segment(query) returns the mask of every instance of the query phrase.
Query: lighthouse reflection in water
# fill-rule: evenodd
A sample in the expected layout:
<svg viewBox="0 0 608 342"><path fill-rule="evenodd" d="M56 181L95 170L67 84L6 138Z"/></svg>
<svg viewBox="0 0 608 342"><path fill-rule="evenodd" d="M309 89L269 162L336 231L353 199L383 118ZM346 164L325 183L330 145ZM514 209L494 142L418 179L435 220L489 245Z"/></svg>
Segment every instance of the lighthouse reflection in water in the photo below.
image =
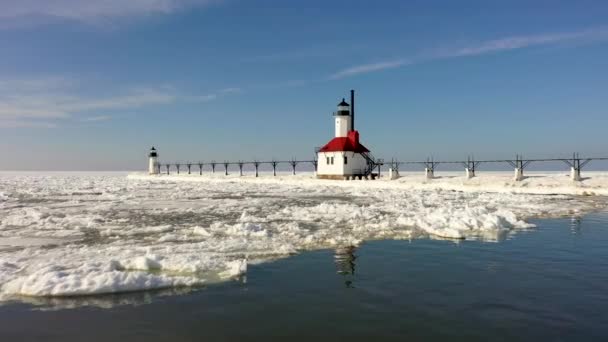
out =
<svg viewBox="0 0 608 342"><path fill-rule="evenodd" d="M353 283L355 274L355 261L357 257L355 254L356 250L356 246L350 246L346 247L337 248L334 255L337 273L344 277L344 283L346 287L350 288L354 287Z"/></svg>

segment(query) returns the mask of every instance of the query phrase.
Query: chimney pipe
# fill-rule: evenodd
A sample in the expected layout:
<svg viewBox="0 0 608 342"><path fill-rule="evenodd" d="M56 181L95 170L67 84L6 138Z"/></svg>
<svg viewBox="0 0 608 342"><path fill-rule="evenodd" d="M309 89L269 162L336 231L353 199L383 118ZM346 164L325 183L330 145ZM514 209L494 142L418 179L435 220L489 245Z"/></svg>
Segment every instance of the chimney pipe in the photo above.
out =
<svg viewBox="0 0 608 342"><path fill-rule="evenodd" d="M350 108L351 112L351 131L354 131L355 129L355 107L354 90L351 90Z"/></svg>

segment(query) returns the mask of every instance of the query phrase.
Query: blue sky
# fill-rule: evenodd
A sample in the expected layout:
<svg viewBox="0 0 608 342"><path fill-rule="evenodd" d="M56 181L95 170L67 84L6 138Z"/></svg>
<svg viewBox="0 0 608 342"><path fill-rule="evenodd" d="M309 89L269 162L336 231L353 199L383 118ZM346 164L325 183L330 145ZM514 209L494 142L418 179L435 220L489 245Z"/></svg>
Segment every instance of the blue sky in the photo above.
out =
<svg viewBox="0 0 608 342"><path fill-rule="evenodd" d="M561 156L577 151L587 155L608 155L608 70L608 3L600 1L351 1L161 0L122 1L42 0L0 0L0 147L5 154L0 160L0 169L121 170L145 168L147 149L155 144L163 160L310 158L314 149L333 137L332 110L352 87L357 91L357 124L363 141L378 157L407 159L434 158L460 159L472 153L479 158L500 158L522 153L531 156Z"/></svg>

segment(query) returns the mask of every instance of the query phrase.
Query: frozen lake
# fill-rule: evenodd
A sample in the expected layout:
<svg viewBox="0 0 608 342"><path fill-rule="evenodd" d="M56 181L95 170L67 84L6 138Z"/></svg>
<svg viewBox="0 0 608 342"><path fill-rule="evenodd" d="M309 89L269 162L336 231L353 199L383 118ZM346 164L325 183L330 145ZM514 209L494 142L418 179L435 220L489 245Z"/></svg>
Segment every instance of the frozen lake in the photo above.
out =
<svg viewBox="0 0 608 342"><path fill-rule="evenodd" d="M315 182L302 177L252 180L209 178L193 182L170 178L140 179L121 173L57 173L45 175L2 173L0 187L0 336L35 338L52 337L63 340L100 339L135 337L153 339L211 337L311 337L321 335L334 337L451 338L458 336L473 339L534 339L539 336L596 339L606 334L608 279L606 198L598 196L490 192L480 189L457 191L426 187L384 186L382 182Z"/></svg>

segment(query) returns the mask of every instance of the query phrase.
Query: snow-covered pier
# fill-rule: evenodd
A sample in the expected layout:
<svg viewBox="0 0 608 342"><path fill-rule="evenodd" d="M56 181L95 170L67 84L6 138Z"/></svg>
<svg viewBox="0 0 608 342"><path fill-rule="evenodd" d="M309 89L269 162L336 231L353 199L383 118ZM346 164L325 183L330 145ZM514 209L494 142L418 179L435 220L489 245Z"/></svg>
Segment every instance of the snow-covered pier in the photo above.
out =
<svg viewBox="0 0 608 342"><path fill-rule="evenodd" d="M465 160L435 160L430 158L424 161L401 161L394 159L386 162L382 159L373 159L373 178L380 177L382 168L389 167L389 178L395 179L399 177L399 169L407 165L422 166L426 179L433 179L439 165L460 166L464 167L464 174L467 179L475 177L481 165L493 164L504 165L509 165L514 168L514 181L523 181L526 177L523 173L531 163L548 163L565 165L570 168L570 180L575 181L582 181L581 170L592 161L607 161L608 157L581 157L578 153L574 153L571 158L545 158L527 159L517 154L515 159L499 159L477 160L469 157ZM244 170L252 170L255 177L259 177L261 168L271 169L273 176L277 176L277 171L281 165L286 165L294 176L300 165L302 171L317 171L318 163L317 159L303 160L294 159L288 160L252 161L196 162L175 162L167 163L161 162L151 163L150 174L164 174L169 175L173 173L180 174L185 173L189 174L197 173L202 176L204 171L214 174L219 170L226 176L237 170L240 177L246 174ZM309 168L302 168L305 164Z"/></svg>

